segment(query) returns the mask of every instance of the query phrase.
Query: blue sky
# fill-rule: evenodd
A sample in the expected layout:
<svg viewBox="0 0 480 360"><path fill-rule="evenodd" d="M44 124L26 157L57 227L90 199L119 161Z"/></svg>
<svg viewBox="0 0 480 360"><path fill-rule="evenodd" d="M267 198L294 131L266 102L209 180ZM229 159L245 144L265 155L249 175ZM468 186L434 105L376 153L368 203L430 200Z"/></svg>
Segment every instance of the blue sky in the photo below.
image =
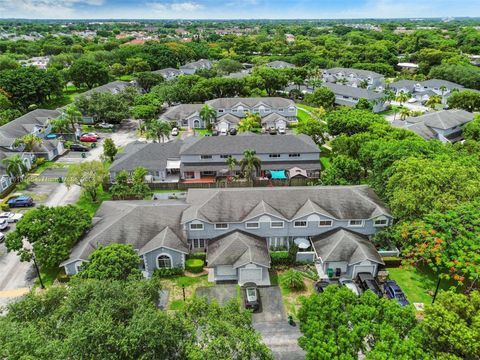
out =
<svg viewBox="0 0 480 360"><path fill-rule="evenodd" d="M115 18L174 19L178 18L197 19L279 18L377 18L410 17L418 18L427 17L462 16L480 17L480 0L343 0L0 0L0 17L43 18L72 18L76 19Z"/></svg>

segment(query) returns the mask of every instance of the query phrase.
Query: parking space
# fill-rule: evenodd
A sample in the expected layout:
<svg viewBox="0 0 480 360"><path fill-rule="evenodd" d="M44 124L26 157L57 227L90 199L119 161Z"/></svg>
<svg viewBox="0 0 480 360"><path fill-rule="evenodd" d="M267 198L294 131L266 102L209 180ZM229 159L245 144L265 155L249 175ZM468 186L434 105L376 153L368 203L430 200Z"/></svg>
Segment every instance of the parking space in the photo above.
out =
<svg viewBox="0 0 480 360"><path fill-rule="evenodd" d="M197 288L196 295L202 297L206 297L210 301L217 300L220 305L222 305L231 300L237 297L237 284L218 284L212 287L205 287Z"/></svg>

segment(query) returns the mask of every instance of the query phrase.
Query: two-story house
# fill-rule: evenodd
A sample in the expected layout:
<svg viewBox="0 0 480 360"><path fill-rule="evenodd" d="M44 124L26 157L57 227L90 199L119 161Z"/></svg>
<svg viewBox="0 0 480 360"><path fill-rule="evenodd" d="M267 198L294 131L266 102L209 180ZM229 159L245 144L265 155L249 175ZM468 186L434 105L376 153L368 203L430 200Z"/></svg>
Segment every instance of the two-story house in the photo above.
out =
<svg viewBox="0 0 480 360"><path fill-rule="evenodd" d="M165 80L170 81L168 80L173 80L179 76L183 74L181 70L173 68L164 68L166 69L162 69L154 71L152 72L154 73L162 75Z"/></svg>
<svg viewBox="0 0 480 360"><path fill-rule="evenodd" d="M110 168L110 175L112 182L119 171L125 170L131 173L136 168L142 165L148 172L152 181L163 182L214 182L219 178L240 174L240 165L230 169L227 163L228 158L233 157L239 162L243 157L244 149L253 149L261 162L261 170L257 173L257 177L267 177L274 172L277 177L283 179L291 178L300 174L306 178L319 178L321 167L319 160L320 150L310 137L303 135L285 135L281 136L259 135L247 133L235 136L197 137L189 137L184 140L177 140L165 143L134 143L127 146L125 150L116 157Z"/></svg>
<svg viewBox="0 0 480 360"><path fill-rule="evenodd" d="M183 74L187 75L191 75L195 74L198 70L206 70L211 68L212 66L212 62L208 60L202 59L199 60L194 62L188 63L182 66L180 66L180 70Z"/></svg>
<svg viewBox="0 0 480 360"><path fill-rule="evenodd" d="M417 117L408 117L405 121L397 120L391 123L393 126L410 130L416 133L426 140L437 139L444 143L455 142L463 140L463 136L462 132L464 125L472 120L474 116L473 114L467 111L458 109L452 110L444 110L430 113Z"/></svg>
<svg viewBox="0 0 480 360"><path fill-rule="evenodd" d="M424 81L404 80L400 80L389 85L389 88L393 89L398 96L401 93L407 93L409 94L418 101L425 102L432 96L440 96L442 99L442 103L446 103L446 99L451 95L453 91L466 89L463 86L449 81L438 79L432 79Z"/></svg>
<svg viewBox="0 0 480 360"><path fill-rule="evenodd" d="M348 106L352 107L356 106L360 99L366 99L371 103L373 108L372 111L376 113L384 111L386 108L385 102L383 99L383 93L375 92L371 90L355 87L344 85L337 84L333 83L325 83L321 86L324 86L331 90L335 95L335 104L343 106Z"/></svg>
<svg viewBox="0 0 480 360"><path fill-rule="evenodd" d="M371 188L363 186L348 186L215 189L190 189L185 200L129 201L105 201L94 216L92 229L74 247L69 258L61 264L69 275L77 274L82 264L97 247L115 243L130 244L138 251L144 276L150 277L157 268L184 267L186 255L191 252L206 251L210 281L236 281L240 284L253 281L259 285L269 285L270 252L280 248L287 249L295 244L298 248L297 261L314 262L321 277L332 277L345 276L353 278L360 272L368 272L375 275L383 261L369 238L380 229L392 224L392 216Z"/></svg>
<svg viewBox="0 0 480 360"><path fill-rule="evenodd" d="M347 68L343 68L337 67L335 68L327 69L323 71L323 81L326 83L334 83L341 84L353 87L363 87L367 89L373 90L374 89L383 90L385 79L383 75L372 71L359 69Z"/></svg>

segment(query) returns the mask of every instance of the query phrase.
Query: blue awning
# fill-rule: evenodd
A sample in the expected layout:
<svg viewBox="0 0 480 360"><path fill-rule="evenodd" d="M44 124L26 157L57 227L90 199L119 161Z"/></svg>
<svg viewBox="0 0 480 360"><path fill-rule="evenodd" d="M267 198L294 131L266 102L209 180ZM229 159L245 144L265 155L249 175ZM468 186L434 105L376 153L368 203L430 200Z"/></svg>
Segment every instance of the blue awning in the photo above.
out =
<svg viewBox="0 0 480 360"><path fill-rule="evenodd" d="M287 177L285 173L285 170L272 170L270 171L271 177L271 179L287 179Z"/></svg>

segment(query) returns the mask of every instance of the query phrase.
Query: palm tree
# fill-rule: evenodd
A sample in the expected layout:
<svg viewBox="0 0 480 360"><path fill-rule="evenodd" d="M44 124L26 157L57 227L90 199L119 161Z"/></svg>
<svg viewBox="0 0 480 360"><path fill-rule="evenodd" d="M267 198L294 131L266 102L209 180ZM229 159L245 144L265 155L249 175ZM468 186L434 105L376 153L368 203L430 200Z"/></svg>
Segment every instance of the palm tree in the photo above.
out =
<svg viewBox="0 0 480 360"><path fill-rule="evenodd" d="M442 98L438 95L432 95L434 96L430 96L426 103L426 105L435 110L436 106L442 102Z"/></svg>
<svg viewBox="0 0 480 360"><path fill-rule="evenodd" d="M238 129L239 132L247 132L252 131L252 130L261 126L261 118L259 114L257 114L247 113L247 114L244 119L243 119L239 122Z"/></svg>
<svg viewBox="0 0 480 360"><path fill-rule="evenodd" d="M398 103L399 101L400 106L403 106L403 103L407 102L409 100L410 96L407 94L403 92L400 92L396 97L395 99Z"/></svg>
<svg viewBox="0 0 480 360"><path fill-rule="evenodd" d="M410 117L410 110L408 108L404 107L403 106L400 110L400 118L401 120L405 120L409 115Z"/></svg>
<svg viewBox="0 0 480 360"><path fill-rule="evenodd" d="M234 157L230 156L226 159L226 162L228 166L230 173L233 173L234 168L238 165L238 162Z"/></svg>
<svg viewBox="0 0 480 360"><path fill-rule="evenodd" d="M22 137L15 140L14 145L20 145L20 144L24 145L24 150L27 152L32 152L35 145L37 144L41 144L43 140L39 137L35 135L31 134L27 134Z"/></svg>
<svg viewBox="0 0 480 360"><path fill-rule="evenodd" d="M360 81L358 85L360 87L358 88L367 89L369 85L368 80L364 79Z"/></svg>
<svg viewBox="0 0 480 360"><path fill-rule="evenodd" d="M200 113L200 117L204 122L206 125L206 127L209 131L212 127L212 123L216 120L217 113L216 110L211 107L207 104L206 104L201 108Z"/></svg>
<svg viewBox="0 0 480 360"><path fill-rule="evenodd" d="M169 135L171 130L171 126L169 122L163 121L157 119L155 120L151 120L151 121L147 123L147 128L146 135L147 139L151 139L156 140L163 143L165 139Z"/></svg>
<svg viewBox="0 0 480 360"><path fill-rule="evenodd" d="M300 90L300 86L303 85L304 85L304 80L299 76L295 76L293 79L293 84L296 85L297 85L297 90L301 91Z"/></svg>
<svg viewBox="0 0 480 360"><path fill-rule="evenodd" d="M74 133L75 135L76 129L76 125L82 118L82 114L74 105L70 105L65 108L64 114L63 112L63 117L69 121L70 123L72 133Z"/></svg>
<svg viewBox="0 0 480 360"><path fill-rule="evenodd" d="M447 87L445 85L441 85L439 88L441 92L441 98L443 104L444 102L444 95L447 90Z"/></svg>
<svg viewBox="0 0 480 360"><path fill-rule="evenodd" d="M2 160L2 163L5 165L7 174L17 182L21 179L22 175L26 173L28 169L20 155L13 155Z"/></svg>
<svg viewBox="0 0 480 360"><path fill-rule="evenodd" d="M256 175L261 169L261 161L256 155L255 150L251 149L246 149L243 153L243 157L240 161L240 166L241 170L246 178L253 184L253 180L255 179Z"/></svg>

